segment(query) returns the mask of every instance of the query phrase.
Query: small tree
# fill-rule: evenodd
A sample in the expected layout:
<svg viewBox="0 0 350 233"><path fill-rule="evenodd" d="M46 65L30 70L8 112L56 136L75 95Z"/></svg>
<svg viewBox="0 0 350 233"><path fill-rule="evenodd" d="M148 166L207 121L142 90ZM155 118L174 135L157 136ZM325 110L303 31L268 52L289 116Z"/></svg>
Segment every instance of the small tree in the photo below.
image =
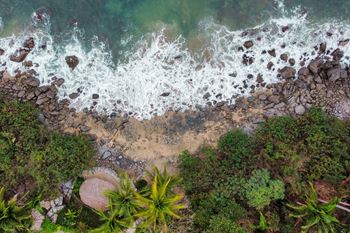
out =
<svg viewBox="0 0 350 233"><path fill-rule="evenodd" d="M338 203L340 202L340 199L336 197L327 203L320 203L318 200L318 196L312 184L310 182L310 192L305 204L298 203L298 205L287 204L295 212L290 214L290 217L301 219L304 225L301 228L303 233L309 232L311 230L316 230L321 233L333 232L337 232L336 227L340 224L338 219L334 216L334 212Z"/></svg>
<svg viewBox="0 0 350 233"><path fill-rule="evenodd" d="M20 207L17 203L17 202L16 198L12 198L8 201L6 201L4 195L5 191L4 187L0 188L0 232L9 233L19 232L24 231L29 231L29 228L31 224L31 216L27 211L25 207Z"/></svg>

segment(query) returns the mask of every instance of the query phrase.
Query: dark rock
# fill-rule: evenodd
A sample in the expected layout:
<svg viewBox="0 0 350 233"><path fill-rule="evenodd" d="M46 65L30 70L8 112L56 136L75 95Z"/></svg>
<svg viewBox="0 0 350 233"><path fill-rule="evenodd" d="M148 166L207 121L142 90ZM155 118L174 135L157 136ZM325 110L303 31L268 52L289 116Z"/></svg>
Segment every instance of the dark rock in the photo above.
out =
<svg viewBox="0 0 350 233"><path fill-rule="evenodd" d="M326 43L321 43L319 48L319 52L321 53L325 53L327 48L327 47Z"/></svg>
<svg viewBox="0 0 350 233"><path fill-rule="evenodd" d="M294 66L296 62L295 59L291 58L289 60L289 64L292 66Z"/></svg>
<svg viewBox="0 0 350 233"><path fill-rule="evenodd" d="M26 79L25 82L27 85L34 87L38 87L40 85L40 81L36 78L34 77L30 77Z"/></svg>
<svg viewBox="0 0 350 233"><path fill-rule="evenodd" d="M35 43L33 38L31 37L29 38L24 42L23 47L30 49L33 49L35 47Z"/></svg>
<svg viewBox="0 0 350 233"><path fill-rule="evenodd" d="M74 70L79 63L79 59L74 55L70 56L65 57L66 62L69 67L73 70Z"/></svg>
<svg viewBox="0 0 350 233"><path fill-rule="evenodd" d="M254 45L252 41L250 40L245 42L243 43L245 44L243 44L246 49L248 49L252 47Z"/></svg>
<svg viewBox="0 0 350 233"><path fill-rule="evenodd" d="M339 41L339 44L337 45L341 46L345 46L349 43L350 39L347 39Z"/></svg>
<svg viewBox="0 0 350 233"><path fill-rule="evenodd" d="M159 96L166 97L170 95L170 92L165 92L163 93Z"/></svg>
<svg viewBox="0 0 350 233"><path fill-rule="evenodd" d="M285 53L284 53L280 55L280 59L286 62L288 59L288 55Z"/></svg>
<svg viewBox="0 0 350 233"><path fill-rule="evenodd" d="M275 49L273 49L271 50L266 51L270 54L268 55L270 55L274 57L276 57L276 53Z"/></svg>
<svg viewBox="0 0 350 233"><path fill-rule="evenodd" d="M0 49L0 56L4 54L6 52L2 49Z"/></svg>
<svg viewBox="0 0 350 233"><path fill-rule="evenodd" d="M208 91L207 93L203 95L203 99L208 99L211 95Z"/></svg>
<svg viewBox="0 0 350 233"><path fill-rule="evenodd" d="M69 98L72 99L76 99L79 95L80 94L75 92L70 94L69 93Z"/></svg>
<svg viewBox="0 0 350 233"><path fill-rule="evenodd" d="M264 79L263 79L261 74L258 74L256 81L257 83L261 83L264 82Z"/></svg>
<svg viewBox="0 0 350 233"><path fill-rule="evenodd" d="M270 61L267 65L268 70L271 70L273 65L274 65L274 63Z"/></svg>
<svg viewBox="0 0 350 233"><path fill-rule="evenodd" d="M340 77L341 69L339 68L335 68L331 69L327 71L327 75L330 81L334 82L338 80Z"/></svg>
<svg viewBox="0 0 350 233"><path fill-rule="evenodd" d="M92 99L98 99L99 97L99 95L94 93L92 96Z"/></svg>
<svg viewBox="0 0 350 233"><path fill-rule="evenodd" d="M33 62L31 61L25 61L24 64L24 66L28 67L32 67L33 66Z"/></svg>
<svg viewBox="0 0 350 233"><path fill-rule="evenodd" d="M10 56L10 60L14 62L23 62L29 53L28 51L24 49L19 49L21 50L17 50L15 54L13 54Z"/></svg>
<svg viewBox="0 0 350 233"><path fill-rule="evenodd" d="M289 26L283 26L282 28L282 32L286 32L289 28Z"/></svg>
<svg viewBox="0 0 350 233"><path fill-rule="evenodd" d="M315 60L309 63L311 64L308 65L308 69L314 74L317 74L319 70L320 61L319 60Z"/></svg>
<svg viewBox="0 0 350 233"><path fill-rule="evenodd" d="M344 52L342 51L338 48L339 49L334 50L331 54L333 58L334 61L338 61L344 56Z"/></svg>
<svg viewBox="0 0 350 233"><path fill-rule="evenodd" d="M294 68L285 66L284 68L280 70L280 75L281 73L282 78L293 78L295 76L296 72L296 70Z"/></svg>
<svg viewBox="0 0 350 233"><path fill-rule="evenodd" d="M56 80L52 83L58 87L60 87L62 85L64 85L62 84L66 81L62 78L60 78Z"/></svg>

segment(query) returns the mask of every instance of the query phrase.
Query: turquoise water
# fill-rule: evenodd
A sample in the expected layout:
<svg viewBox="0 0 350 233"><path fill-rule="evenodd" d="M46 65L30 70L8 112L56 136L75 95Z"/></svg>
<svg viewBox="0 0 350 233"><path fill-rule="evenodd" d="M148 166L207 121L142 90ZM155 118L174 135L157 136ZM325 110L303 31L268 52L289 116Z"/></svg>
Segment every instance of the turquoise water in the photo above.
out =
<svg viewBox="0 0 350 233"><path fill-rule="evenodd" d="M8 35L27 26L33 12L40 10L49 14L51 23L51 31L55 36L63 38L65 34L69 34L75 25L84 32L84 41L88 46L92 36L98 36L99 40L105 42L116 56L122 48L122 41L133 37L132 43L147 33L157 30L165 25L170 29L169 34L173 36L182 35L186 37L192 37L197 34L198 23L205 18L212 18L216 22L228 26L232 31L260 24L270 18L282 14L278 9L278 2L270 0L73 0L0 0L0 14L4 23L4 28L0 36ZM285 9L293 9L297 6L309 12L309 16L318 20L323 20L329 18L348 19L350 15L350 1L344 0L287 0Z"/></svg>
<svg viewBox="0 0 350 233"><path fill-rule="evenodd" d="M279 59L279 55L283 53L296 60L295 69L301 68L301 61L307 62L317 56L313 48L321 43L326 43L330 51L336 49L340 41L350 39L350 0L173 0L0 0L0 47L6 51L0 58L0 64L7 64L1 68L13 74L16 70L27 71L27 67L9 60L10 55L14 53L28 37L34 37L37 45L27 58L37 64L34 68L42 84L50 83L53 75L66 79L64 84L59 89L60 99L69 99L69 94L79 91L80 95L75 99L70 99L72 107L80 111L86 108L92 108L100 112L120 112L142 119L148 119L156 115L160 115L169 110L179 110L194 109L198 106L214 105L223 101L227 104L233 104L237 97L250 94L259 85L254 78L259 74L267 84L279 81L277 76L278 70L288 65ZM65 62L65 56L76 55L80 61L78 67L72 72ZM342 65L349 65L350 47L346 45L341 48L345 53ZM245 49L241 48L246 40L252 40L254 44L253 48ZM276 50L277 57L269 56L266 51L272 49ZM96 93L100 94L99 100L92 100L91 96ZM271 70L266 69L268 62L273 62L274 66ZM251 62L244 63L244 58ZM280 29L288 27L286 31Z"/></svg>

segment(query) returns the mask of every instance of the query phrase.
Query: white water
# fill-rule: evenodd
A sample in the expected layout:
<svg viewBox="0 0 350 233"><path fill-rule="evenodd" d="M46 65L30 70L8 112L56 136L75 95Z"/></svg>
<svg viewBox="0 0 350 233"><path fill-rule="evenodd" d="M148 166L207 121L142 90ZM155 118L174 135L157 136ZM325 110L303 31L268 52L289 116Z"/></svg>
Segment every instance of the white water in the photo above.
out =
<svg viewBox="0 0 350 233"><path fill-rule="evenodd" d="M131 113L139 119L148 119L155 115L161 115L169 109L179 109L184 110L198 106L205 106L208 102L219 101L226 101L231 105L238 96L249 94L251 84L255 85L257 74L261 74L265 82L270 83L278 81L277 70L289 64L279 60L280 54L287 53L289 57L296 60L295 70L299 68L299 60L304 59L309 60L318 56L313 47L323 42L327 42L327 48L331 50L337 48L339 41L350 38L350 27L337 21L318 25L312 24L306 20L304 16L295 15L271 20L264 24L248 30L248 36L242 36L242 31L230 31L224 26L215 24L210 20L205 20L200 23L201 32L199 37L204 39L205 48L195 55L186 48L186 41L181 36L176 40L172 42L167 41L163 31L155 32L149 40L141 40L135 47L135 51L125 55L129 60L115 65L112 61L111 54L106 50L104 45L95 40L90 51L85 51L75 33L69 42L62 46L56 45L48 31L49 23L45 21L45 28L34 25L33 29L22 34L0 39L0 48L5 49L6 53L0 57L0 64L5 62L8 72L13 73L16 69L25 70L22 64L11 62L8 57L18 49L26 38L33 35L37 46L26 58L39 66L35 68L42 85L51 82L52 74L57 77L66 79L64 85L58 89L60 98L68 98L69 93L76 92L79 87L84 92L76 99L71 101L71 106L79 110L92 105L92 94L96 93L100 96L95 110L109 112L120 110L125 113ZM75 70L71 71L64 60L67 55L76 55L80 62ZM242 64L242 57L244 53L254 58L253 64L246 66ZM246 40L253 40L254 46L250 49L243 51L238 50ZM276 58L261 52L276 48ZM350 46L341 47L347 57L350 53ZM274 63L274 69L270 71L266 68L269 61ZM289 25L289 30L283 33L280 28ZM202 98L207 93L211 93L209 99ZM46 43L46 49L41 49L39 45ZM168 97L161 97L162 93L170 93ZM254 79L247 79L248 74L254 75ZM332 37L327 36L325 32L333 32ZM348 59L344 58L343 63L347 65ZM244 89L244 81L249 88Z"/></svg>

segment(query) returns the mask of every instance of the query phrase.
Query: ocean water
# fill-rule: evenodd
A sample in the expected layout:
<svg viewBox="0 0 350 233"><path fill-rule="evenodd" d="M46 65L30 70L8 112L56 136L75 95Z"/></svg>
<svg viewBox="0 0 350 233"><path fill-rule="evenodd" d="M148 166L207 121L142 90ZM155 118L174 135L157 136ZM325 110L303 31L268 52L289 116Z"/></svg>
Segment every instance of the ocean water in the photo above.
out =
<svg viewBox="0 0 350 233"><path fill-rule="evenodd" d="M256 81L258 74L267 83L279 82L278 70L289 64L279 59L280 54L285 53L296 61L295 68L301 68L300 62L315 58L318 54L314 47L326 42L330 52L339 46L339 41L350 39L350 1L342 0L156 0L0 0L0 47L6 51L0 58L0 71L4 69L13 74L17 70L25 71L27 68L20 63L11 62L9 58L23 43L28 37L34 37L36 46L26 59L33 61L37 77L43 85L49 83L53 77L64 78L66 82L59 89L60 99L68 98L72 92L80 92L79 97L71 101L71 106L80 111L86 108L92 108L105 113L118 112L136 117L141 120L164 114L168 110L184 110L216 104L223 101L228 104L233 104L236 98L243 95L248 95L260 85ZM79 58L79 65L72 71L65 62L65 56L74 55ZM349 63L350 47L346 44L340 48L346 53L341 63L345 66ZM243 43L251 39L255 45L248 49L244 48ZM275 48L277 57L270 56L267 51ZM275 64L270 71L266 66L270 61ZM91 99L94 93L100 94L97 100ZM244 57L248 63L242 63Z"/></svg>

